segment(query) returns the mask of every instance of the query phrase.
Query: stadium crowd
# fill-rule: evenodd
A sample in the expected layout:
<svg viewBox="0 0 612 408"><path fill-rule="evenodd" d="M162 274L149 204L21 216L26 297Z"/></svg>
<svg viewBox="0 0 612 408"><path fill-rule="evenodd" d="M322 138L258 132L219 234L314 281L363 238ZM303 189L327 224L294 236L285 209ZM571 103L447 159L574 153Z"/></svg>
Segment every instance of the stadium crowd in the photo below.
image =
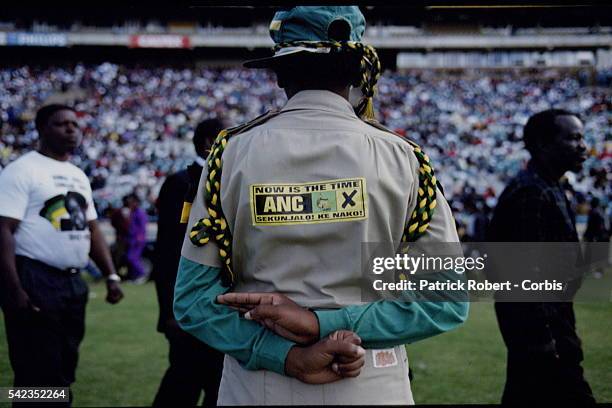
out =
<svg viewBox="0 0 612 408"><path fill-rule="evenodd" d="M219 68L133 67L105 63L98 65L44 68L26 66L0 69L0 163L2 167L34 147L37 137L32 120L37 108L45 103L54 102L73 104L79 113L84 137L82 145L73 160L90 178L98 211L102 213L110 206L118 206L123 196L134 192L142 199L144 207L151 216L155 215L155 200L165 176L186 166L195 155L190 141L197 123L211 117L222 117L227 126L237 125L284 104L286 98L268 72L235 68ZM521 128L532 113L552 107L563 108L579 113L585 124L585 140L591 151L581 175L568 175L574 190L568 190L579 217L585 217L591 197L598 197L610 216L612 209L610 171L612 164L612 93L609 86L592 86L583 73L553 70L533 72L468 72L449 74L426 70L404 72L386 72L379 81L376 105L378 118L383 124L421 144L431 157L463 233L475 239L480 237L478 218L488 215L507 181L526 163L528 156L522 147ZM611 77L608 71L597 73L598 82Z"/></svg>

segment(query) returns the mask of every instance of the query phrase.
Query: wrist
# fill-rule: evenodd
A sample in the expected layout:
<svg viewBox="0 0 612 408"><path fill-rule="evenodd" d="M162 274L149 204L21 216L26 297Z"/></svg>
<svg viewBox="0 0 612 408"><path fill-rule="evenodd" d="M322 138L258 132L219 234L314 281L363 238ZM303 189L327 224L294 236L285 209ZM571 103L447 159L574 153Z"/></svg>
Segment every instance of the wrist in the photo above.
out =
<svg viewBox="0 0 612 408"><path fill-rule="evenodd" d="M311 341L312 343L316 342L320 340L320 323L319 318L317 314L314 309L310 308L306 308L311 314L313 317L313 330L311 334Z"/></svg>
<svg viewBox="0 0 612 408"><path fill-rule="evenodd" d="M109 283L117 283L121 282L121 278L120 277L117 273L112 273L107 276L106 277L106 282Z"/></svg>
<svg viewBox="0 0 612 408"><path fill-rule="evenodd" d="M303 348L299 346L293 346L289 351L286 358L285 363L285 374L290 377L299 378L301 377L302 369L301 364L303 360L302 356L303 352Z"/></svg>

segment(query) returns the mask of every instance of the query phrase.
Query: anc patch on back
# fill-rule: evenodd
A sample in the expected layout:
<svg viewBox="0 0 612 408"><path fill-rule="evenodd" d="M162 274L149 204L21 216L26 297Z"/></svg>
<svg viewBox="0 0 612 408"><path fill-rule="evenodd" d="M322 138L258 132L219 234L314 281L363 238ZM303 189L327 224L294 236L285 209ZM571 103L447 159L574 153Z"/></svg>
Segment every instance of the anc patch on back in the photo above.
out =
<svg viewBox="0 0 612 408"><path fill-rule="evenodd" d="M250 204L253 225L262 226L309 224L363 220L367 218L367 195L365 178L359 178L328 180L304 183L254 184L250 186Z"/></svg>

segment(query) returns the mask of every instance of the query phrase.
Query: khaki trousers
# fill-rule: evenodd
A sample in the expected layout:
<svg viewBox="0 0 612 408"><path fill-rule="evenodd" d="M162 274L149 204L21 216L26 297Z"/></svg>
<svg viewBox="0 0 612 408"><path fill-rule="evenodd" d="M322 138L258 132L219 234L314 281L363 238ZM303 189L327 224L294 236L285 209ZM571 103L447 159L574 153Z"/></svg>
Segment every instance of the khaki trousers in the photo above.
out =
<svg viewBox="0 0 612 408"><path fill-rule="evenodd" d="M218 405L382 405L414 405L408 373L408 363L405 346L397 346L391 349L379 350L366 350L365 365L358 377L344 379L330 384L318 385L305 384L296 379L265 370L252 371L244 369L233 357L225 356L223 371L219 392Z"/></svg>

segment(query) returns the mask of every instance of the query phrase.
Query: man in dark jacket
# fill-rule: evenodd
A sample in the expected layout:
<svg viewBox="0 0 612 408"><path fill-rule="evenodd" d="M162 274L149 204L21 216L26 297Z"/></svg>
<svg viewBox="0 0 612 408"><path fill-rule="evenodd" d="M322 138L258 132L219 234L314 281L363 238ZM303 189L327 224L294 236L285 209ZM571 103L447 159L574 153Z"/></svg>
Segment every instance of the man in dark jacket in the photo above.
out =
<svg viewBox="0 0 612 408"><path fill-rule="evenodd" d="M180 329L174 317L172 309L175 283L182 244L186 231L186 218L189 214L182 214L183 210L188 211L188 207L183 208L183 201L191 202L189 195L195 195L195 190L191 190L192 185L197 189L204 162L215 137L224 126L220 119L209 119L200 123L195 130L193 141L197 155L196 160L186 169L168 176L161 188L157 202L158 212L158 226L154 265L156 286L160 311L157 330L165 334L170 346L169 355L170 365L163 378L154 402L154 406L167 406L171 405L188 406L196 405L203 389L205 393L203 406L215 406L223 363L223 355L217 351Z"/></svg>
<svg viewBox="0 0 612 408"><path fill-rule="evenodd" d="M578 242L574 214L559 182L566 171L579 171L586 156L586 148L583 139L583 125L577 116L567 111L552 109L533 115L528 121L524 130L524 143L531 156L528 166L512 180L501 195L488 231L488 240L506 242ZM507 378L502 400L503 404L521 405L530 404L570 404L574 406L592 405L595 401L590 387L583 376L581 343L576 331L573 302L562 302L496 303L495 308L501 332L508 350ZM575 293L577 282L568 281L570 293Z"/></svg>

